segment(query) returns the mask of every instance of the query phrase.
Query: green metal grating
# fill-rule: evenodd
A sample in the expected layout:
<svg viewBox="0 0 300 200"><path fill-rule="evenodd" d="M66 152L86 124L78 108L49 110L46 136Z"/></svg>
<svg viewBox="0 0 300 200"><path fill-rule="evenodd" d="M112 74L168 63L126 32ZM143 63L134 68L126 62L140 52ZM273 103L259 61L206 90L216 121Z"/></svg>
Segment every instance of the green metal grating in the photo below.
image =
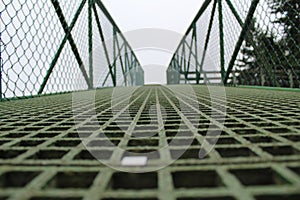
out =
<svg viewBox="0 0 300 200"><path fill-rule="evenodd" d="M164 200L223 199L300 199L300 92L240 88L226 88L226 100L222 97L216 100L219 116L224 115L222 107L226 106L226 120L220 137L214 149L203 159L198 159L198 154L209 125L213 122L213 129L221 131L222 125L217 122L219 117L215 114L213 119L210 115L212 109L208 89L204 86L193 86L198 99L196 114L187 113L179 108L179 103L187 103L186 86L171 86L170 88L180 91L181 95L175 97L166 86L146 86L137 88L128 105L125 98L120 95L120 106L116 106L116 110L121 111L122 106L129 106L132 119L117 119L112 112L111 100L113 89L96 90L96 100L97 120L87 115L91 105L83 100L75 113L82 113L80 127L74 123L72 94L65 94L14 101L0 102L0 199L36 199L41 200L64 199L68 200L81 199L124 199L141 199L145 200L156 199ZM135 152L146 152L159 149L167 145L174 137L184 143L185 140L192 139L192 144L182 156L171 165L158 171L137 174L120 172L105 166L92 156L83 145L79 136L88 138L93 134L99 133L100 128L97 119L108 138L92 137L87 149L97 151L103 160L118 160L124 156L115 148L108 145L109 140L123 149ZM149 169L162 161L171 160L176 151L182 150L180 145L170 145L170 149L159 151L149 157ZM145 139L150 129L154 134L151 138ZM217 137L206 137L207 141L215 141ZM132 88L123 88L124 95ZM159 107L151 107L158 104L163 105L164 110ZM86 95L90 92L77 93ZM115 124L123 124L121 128ZM183 125L177 126L183 120Z"/></svg>

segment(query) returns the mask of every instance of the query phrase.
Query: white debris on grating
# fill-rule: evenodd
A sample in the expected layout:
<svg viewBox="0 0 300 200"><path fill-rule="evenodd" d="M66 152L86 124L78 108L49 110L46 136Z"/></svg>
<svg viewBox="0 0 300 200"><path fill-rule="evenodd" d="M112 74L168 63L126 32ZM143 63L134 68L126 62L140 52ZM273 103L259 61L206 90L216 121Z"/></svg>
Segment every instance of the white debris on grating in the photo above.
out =
<svg viewBox="0 0 300 200"><path fill-rule="evenodd" d="M145 156L133 156L131 157L124 157L121 162L121 165L124 166L145 166L147 163L148 158Z"/></svg>

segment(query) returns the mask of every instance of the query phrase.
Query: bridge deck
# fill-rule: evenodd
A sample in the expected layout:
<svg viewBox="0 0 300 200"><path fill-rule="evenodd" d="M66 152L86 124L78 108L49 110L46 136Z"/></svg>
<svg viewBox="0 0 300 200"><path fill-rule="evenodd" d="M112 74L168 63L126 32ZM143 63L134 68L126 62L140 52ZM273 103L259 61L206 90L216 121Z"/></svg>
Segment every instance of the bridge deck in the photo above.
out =
<svg viewBox="0 0 300 200"><path fill-rule="evenodd" d="M285 197L300 200L300 93L296 92L239 88L226 88L226 99L222 92L215 93L209 88L202 86L192 86L195 92L191 94L189 86L173 86L169 88L161 86L145 86L134 90L130 88L108 89L70 94L55 95L0 103L0 199L36 199L40 200L61 199L73 200L82 199L150 199L171 200L202 199L277 199ZM160 170L147 173L131 174L115 170L103 164L109 161L113 162L115 168L121 167L120 161L125 156L131 156L128 152L145 153L149 152L147 166L141 167L122 166L123 171L141 170L150 171L161 165ZM199 160L199 152L202 144L213 144L217 143L205 158ZM177 153L188 148L177 160ZM98 152L96 156L101 162L91 155L90 152ZM91 104L90 97L95 97L95 104ZM184 146L189 139L192 145ZM111 146L108 140L119 147ZM218 131L221 135L217 141ZM222 125L222 117L226 118ZM166 168L162 166L170 163Z"/></svg>

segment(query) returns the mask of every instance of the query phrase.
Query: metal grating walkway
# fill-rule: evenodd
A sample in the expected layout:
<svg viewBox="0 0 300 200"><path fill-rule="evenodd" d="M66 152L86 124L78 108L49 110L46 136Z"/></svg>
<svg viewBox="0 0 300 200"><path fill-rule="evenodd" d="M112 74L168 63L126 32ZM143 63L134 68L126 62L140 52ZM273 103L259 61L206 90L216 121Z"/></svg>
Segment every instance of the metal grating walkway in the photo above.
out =
<svg viewBox="0 0 300 200"><path fill-rule="evenodd" d="M300 199L300 92L239 88L226 88L226 97L215 95L210 97L208 88L201 86L193 86L195 93L195 100L189 93L186 86L145 86L138 88L117 88L117 97L112 89L97 90L95 96L96 115L92 112L93 108L88 99L93 92L74 93L79 99L75 100L72 94L55 95L0 103L0 200L12 199L50 200L57 199L74 200L81 199L110 200L115 199L132 200L136 199L147 200L158 199L162 200L231 199ZM108 167L97 160L114 162L118 167L120 160L129 153L148 153L148 165L142 169L150 171L162 163L172 163L169 167L147 173L131 173L121 172ZM202 159L198 159L201 146L204 142L217 143L209 154ZM132 167L123 167L123 170L132 170ZM223 126L222 117L226 118ZM212 133L207 134L208 127ZM217 141L218 135L218 130L221 134ZM186 150L186 144L191 144Z"/></svg>

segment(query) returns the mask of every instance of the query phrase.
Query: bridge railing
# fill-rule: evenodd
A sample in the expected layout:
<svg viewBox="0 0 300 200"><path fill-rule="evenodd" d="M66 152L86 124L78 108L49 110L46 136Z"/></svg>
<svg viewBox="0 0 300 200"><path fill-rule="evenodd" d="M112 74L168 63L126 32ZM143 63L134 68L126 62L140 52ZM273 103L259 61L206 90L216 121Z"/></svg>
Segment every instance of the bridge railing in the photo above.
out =
<svg viewBox="0 0 300 200"><path fill-rule="evenodd" d="M180 83L180 79L185 79L185 82L196 83L206 83L207 79L206 77L207 71L217 71L214 76L214 83L251 85L285 87L300 87L300 11L300 2L296 0L250 0L205 0L201 8L182 39L176 51L173 56L168 69L168 83Z"/></svg>
<svg viewBox="0 0 300 200"><path fill-rule="evenodd" d="M106 86L129 85L136 85L143 84L143 71L140 64L128 43L100 0L78 0L74 1L66 0L4 0L0 2L0 31L1 37L0 50L1 54L0 75L0 97L3 99L15 97L33 96L38 95L96 88Z"/></svg>

